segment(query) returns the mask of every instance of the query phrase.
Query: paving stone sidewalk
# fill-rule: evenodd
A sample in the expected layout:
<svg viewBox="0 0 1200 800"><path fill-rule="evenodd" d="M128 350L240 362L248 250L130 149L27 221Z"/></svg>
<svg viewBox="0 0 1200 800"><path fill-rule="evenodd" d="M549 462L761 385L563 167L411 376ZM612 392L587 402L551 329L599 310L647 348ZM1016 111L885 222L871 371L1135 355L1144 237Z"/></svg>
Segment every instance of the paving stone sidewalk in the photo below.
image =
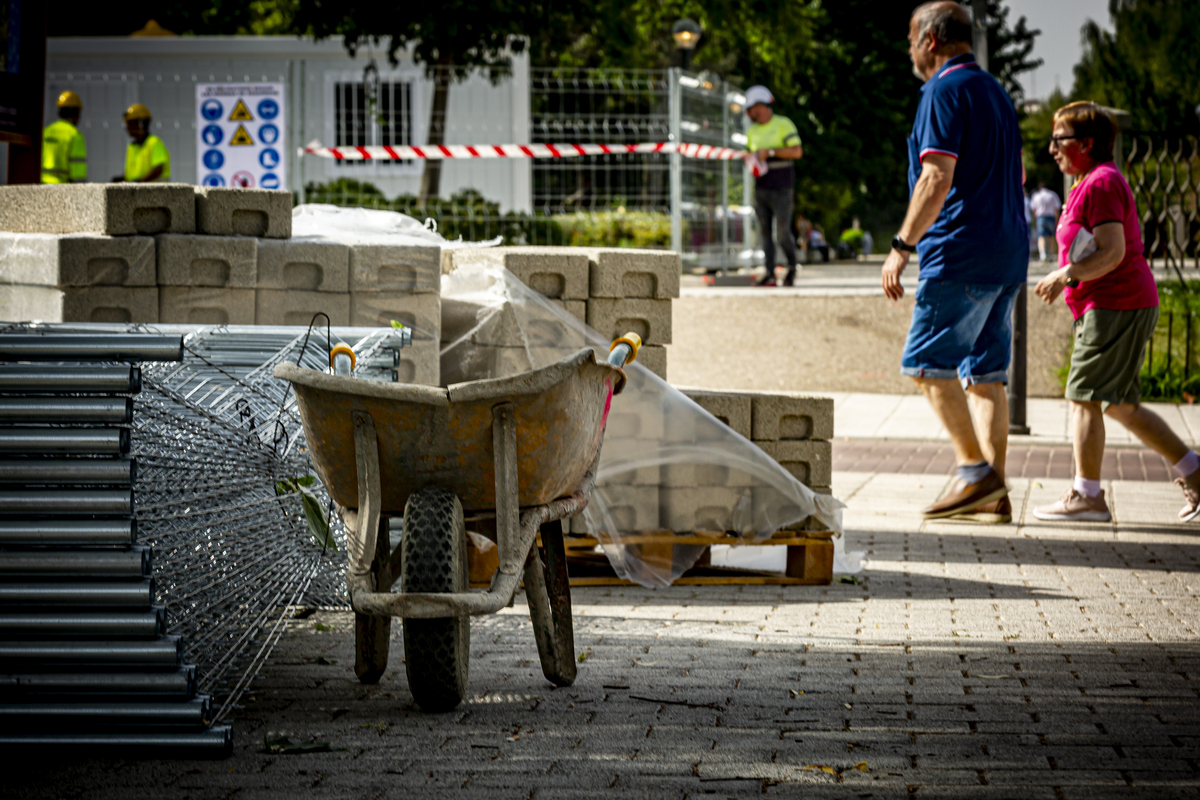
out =
<svg viewBox="0 0 1200 800"><path fill-rule="evenodd" d="M1200 640L1197 630L1200 525L1182 526L1171 521L1181 501L1171 484L1115 481L1106 485L1116 515L1113 524L1048 525L1034 521L1029 508L1058 496L1065 480L1013 480L1019 524L1006 526L922 522L917 511L942 491L942 476L838 472L834 492L847 502L848 548L867 550L869 565L860 582L820 587L587 588L574 592L577 644L584 659L575 686L556 690L543 681L523 604L473 624L470 696L454 713L426 716L413 708L404 677L399 626L394 629L392 668L377 687L362 686L353 679L352 615L322 612L294 622L256 685L257 694L235 718L236 755L222 762L82 761L69 752L45 762L8 761L4 795L25 798L528 797L1049 798L1195 797L1200 791ZM328 742L332 751L287 756L261 753L263 740L286 735L294 742Z"/></svg>

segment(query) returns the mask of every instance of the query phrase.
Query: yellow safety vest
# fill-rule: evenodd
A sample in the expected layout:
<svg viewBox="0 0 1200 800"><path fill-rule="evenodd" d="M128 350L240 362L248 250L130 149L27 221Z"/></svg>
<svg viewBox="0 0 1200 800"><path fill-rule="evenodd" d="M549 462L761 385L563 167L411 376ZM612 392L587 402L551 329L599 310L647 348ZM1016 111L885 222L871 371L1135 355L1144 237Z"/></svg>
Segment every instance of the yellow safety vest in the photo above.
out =
<svg viewBox="0 0 1200 800"><path fill-rule="evenodd" d="M164 182L170 180L170 155L162 140L153 135L149 135L140 146L135 142L130 142L127 148L125 171L125 181L136 181L150 173L153 169L161 164L164 172L155 180Z"/></svg>
<svg viewBox="0 0 1200 800"><path fill-rule="evenodd" d="M85 138L70 122L60 119L46 128L43 133L42 174L42 184L59 184L87 181L87 159Z"/></svg>

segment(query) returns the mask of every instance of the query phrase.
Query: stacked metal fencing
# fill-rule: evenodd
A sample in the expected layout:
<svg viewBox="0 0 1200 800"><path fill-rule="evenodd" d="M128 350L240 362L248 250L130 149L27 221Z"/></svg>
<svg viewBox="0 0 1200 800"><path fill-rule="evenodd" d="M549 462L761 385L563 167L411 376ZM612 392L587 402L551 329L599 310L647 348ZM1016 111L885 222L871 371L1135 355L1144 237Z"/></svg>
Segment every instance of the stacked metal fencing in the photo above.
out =
<svg viewBox="0 0 1200 800"><path fill-rule="evenodd" d="M293 395L271 370L285 359L319 371L329 367L326 330L212 328L172 335L139 333L131 326L21 326L0 335L0 360L32 362L0 364L0 481L12 487L0 492L0 717L7 720L0 742L29 745L73 742L104 746L228 753L232 736L224 721L258 673L298 604L345 605L343 531L312 471ZM358 377L393 381L405 331L346 329L337 332L360 353Z"/></svg>

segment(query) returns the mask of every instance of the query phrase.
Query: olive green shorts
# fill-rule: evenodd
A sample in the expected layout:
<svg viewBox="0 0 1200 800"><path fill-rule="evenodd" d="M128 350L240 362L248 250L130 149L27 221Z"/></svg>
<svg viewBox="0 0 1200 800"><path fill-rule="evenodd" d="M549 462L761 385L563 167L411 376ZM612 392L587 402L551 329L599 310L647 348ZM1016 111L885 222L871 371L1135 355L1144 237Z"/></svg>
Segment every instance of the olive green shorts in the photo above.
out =
<svg viewBox="0 0 1200 800"><path fill-rule="evenodd" d="M1067 399L1079 401L1099 401L1106 407L1112 404L1139 404L1141 399L1140 374L1148 343L1154 331L1159 312L1158 306L1144 309L1120 311L1093 309L1074 322L1074 346L1065 393Z"/></svg>

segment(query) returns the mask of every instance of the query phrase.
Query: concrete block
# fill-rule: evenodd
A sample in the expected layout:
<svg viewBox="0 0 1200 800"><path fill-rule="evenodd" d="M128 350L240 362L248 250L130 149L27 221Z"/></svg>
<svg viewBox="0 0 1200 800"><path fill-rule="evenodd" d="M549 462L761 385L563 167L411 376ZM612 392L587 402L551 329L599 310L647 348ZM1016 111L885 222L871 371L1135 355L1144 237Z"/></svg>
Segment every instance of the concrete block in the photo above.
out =
<svg viewBox="0 0 1200 800"><path fill-rule="evenodd" d="M196 228L198 233L221 236L244 236L275 239L290 239L292 227L292 196L290 191L258 189L218 187L196 187Z"/></svg>
<svg viewBox="0 0 1200 800"><path fill-rule="evenodd" d="M798 480L807 486L830 486L832 475L832 446L830 441L807 440L809 441L798 441L754 442Z"/></svg>
<svg viewBox="0 0 1200 800"><path fill-rule="evenodd" d="M500 347L475 345L468 342L464 342L456 346L451 347L440 355L440 366L441 378L447 386L463 382L510 376L533 369L530 357L525 347Z"/></svg>
<svg viewBox="0 0 1200 800"><path fill-rule="evenodd" d="M636 362L647 368L651 372L663 380L667 380L667 351L665 347L660 345L643 345L639 350Z"/></svg>
<svg viewBox="0 0 1200 800"><path fill-rule="evenodd" d="M443 298L441 338L444 344L464 340L474 344L491 347L564 348L574 350L584 347L584 331L540 307L520 308L508 303L487 306L465 301Z"/></svg>
<svg viewBox="0 0 1200 800"><path fill-rule="evenodd" d="M591 261L589 273L589 296L599 298L627 298L670 299L680 297L681 258L677 252L618 248L591 250Z"/></svg>
<svg viewBox="0 0 1200 800"><path fill-rule="evenodd" d="M91 234L69 234L65 235L0 233L0 283L64 287L71 286L135 286L152 287L156 285L155 243L152 237L132 236L113 237Z"/></svg>
<svg viewBox="0 0 1200 800"><path fill-rule="evenodd" d="M309 291L345 293L349 291L349 269L350 247L334 243L263 239L258 242L257 257L257 289L295 289Z"/></svg>
<svg viewBox="0 0 1200 800"><path fill-rule="evenodd" d="M125 287L105 286L57 288L44 286L0 285L0 321L19 321L125 323L160 323L159 314L158 289L153 287Z"/></svg>
<svg viewBox="0 0 1200 800"><path fill-rule="evenodd" d="M705 486L686 488L660 488L660 524L662 528L676 532L699 531L722 532L735 529L735 521L739 526L747 523L751 519L752 501L749 489Z"/></svg>
<svg viewBox="0 0 1200 800"><path fill-rule="evenodd" d="M160 322L167 324L190 324L213 325L227 324L252 325L255 321L255 290L238 288L186 287L164 286L158 288Z"/></svg>
<svg viewBox="0 0 1200 800"><path fill-rule="evenodd" d="M722 464L689 462L689 463L666 464L661 467L660 483L664 487L681 488L704 487L728 487L739 488L752 486L755 482L751 475L743 471Z"/></svg>
<svg viewBox="0 0 1200 800"><path fill-rule="evenodd" d="M751 439L752 425L752 397L746 393L724 392L682 388L682 393L733 430L747 439Z"/></svg>
<svg viewBox="0 0 1200 800"><path fill-rule="evenodd" d="M532 247L528 248L505 248L504 266L528 287L548 298L562 300L584 300L588 298L589 262L587 254L573 249Z"/></svg>
<svg viewBox="0 0 1200 800"><path fill-rule="evenodd" d="M414 339L412 346L399 350L399 362L396 368L398 382L437 386L441 385L438 341L422 339Z"/></svg>
<svg viewBox="0 0 1200 800"><path fill-rule="evenodd" d="M643 447L647 441L663 439L665 415L661 405L653 402L640 402L632 408L628 403L623 406L615 397L607 420L604 447L607 452L617 453L615 440L641 441Z"/></svg>
<svg viewBox="0 0 1200 800"><path fill-rule="evenodd" d="M254 289L257 279L257 240L252 238L185 235L161 235L156 237L157 259L157 278L159 286L233 288Z"/></svg>
<svg viewBox="0 0 1200 800"><path fill-rule="evenodd" d="M612 339L631 331L639 335L645 344L656 345L670 344L672 339L672 306L670 300L589 298L587 302L587 324L604 337Z"/></svg>
<svg viewBox="0 0 1200 800"><path fill-rule="evenodd" d="M602 497L616 532L651 531L660 529L659 520L659 488L655 486L626 486L605 484L594 492L592 501L594 504L597 492Z"/></svg>
<svg viewBox="0 0 1200 800"><path fill-rule="evenodd" d="M574 317L581 323L586 325L586 309L587 307L586 300L552 300L550 302L566 311Z"/></svg>
<svg viewBox="0 0 1200 800"><path fill-rule="evenodd" d="M393 319L413 329L415 339L431 340L436 344L440 341L441 327L441 297L435 294L415 295L403 292L358 292L350 292L350 325L357 327L391 327Z"/></svg>
<svg viewBox="0 0 1200 800"><path fill-rule="evenodd" d="M834 429L834 410L832 398L794 393L774 392L750 393L752 404L752 439L756 441L776 441L818 439L823 440L832 438Z"/></svg>
<svg viewBox="0 0 1200 800"><path fill-rule="evenodd" d="M162 233L195 233L195 188L189 184L125 184L81 183L82 184L0 186L0 230L33 233L90 233L112 235L152 235Z"/></svg>
<svg viewBox="0 0 1200 800"><path fill-rule="evenodd" d="M773 524L778 530L807 532L814 531L825 531L829 529L814 517L804 515L800 508L778 490L772 487L759 485L752 489L756 523L760 524L767 523ZM829 486L808 487L817 494L832 494Z"/></svg>
<svg viewBox="0 0 1200 800"><path fill-rule="evenodd" d="M341 327L349 326L350 310L350 294L294 290L273 290L257 289L255 293L255 325L308 326L316 313L323 312L329 316L329 325ZM324 325L324 319L320 319L317 324Z"/></svg>
<svg viewBox="0 0 1200 800"><path fill-rule="evenodd" d="M409 294L438 294L440 290L440 267L441 251L438 247L371 244L351 245L350 264L350 291L391 292Z"/></svg>

